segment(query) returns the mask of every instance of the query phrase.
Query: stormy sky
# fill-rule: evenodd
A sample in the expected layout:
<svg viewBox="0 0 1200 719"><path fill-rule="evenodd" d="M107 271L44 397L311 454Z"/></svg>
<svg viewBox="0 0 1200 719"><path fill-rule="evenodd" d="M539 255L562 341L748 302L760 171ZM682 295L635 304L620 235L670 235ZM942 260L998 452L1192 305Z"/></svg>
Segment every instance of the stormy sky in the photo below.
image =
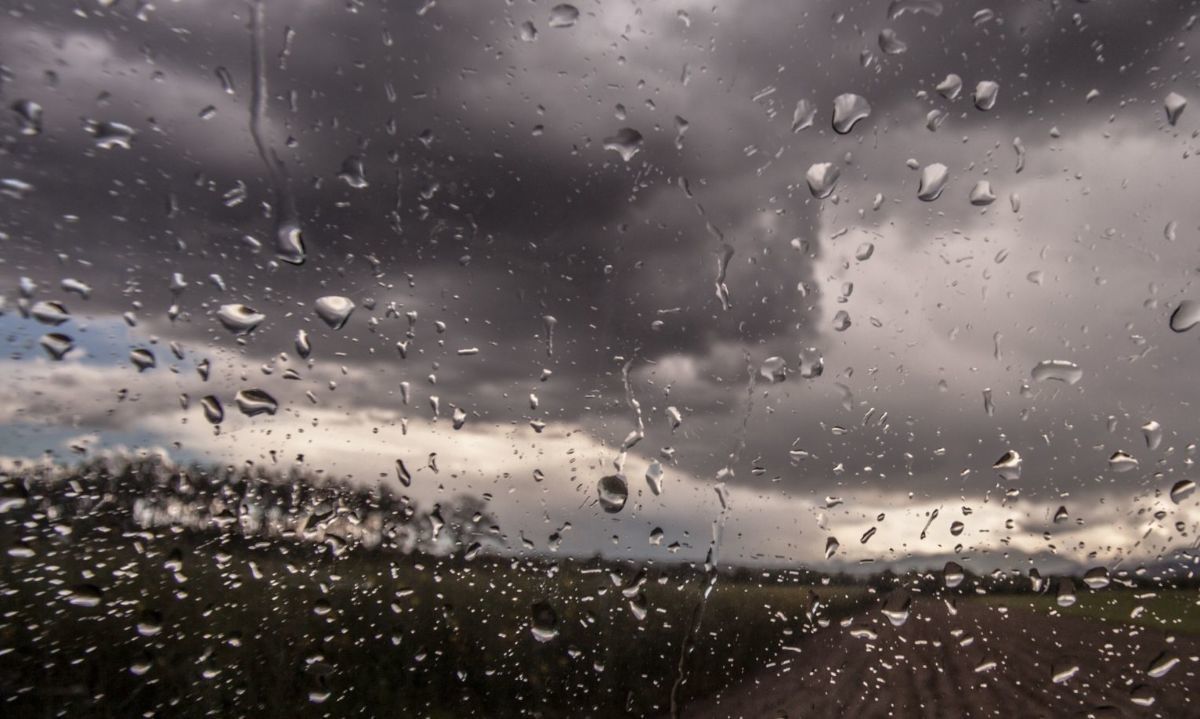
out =
<svg viewBox="0 0 1200 719"><path fill-rule="evenodd" d="M1167 320L1183 300L1197 299L1196 108L1168 122L1167 96L1200 97L1193 61L1195 3L1047 2L577 2L574 23L557 28L555 2L264 1L257 27L246 0L7 2L0 35L4 116L0 131L0 285L6 378L0 390L0 453L13 460L137 449L226 463L294 463L366 483L395 482L395 459L415 469L411 494L427 504L461 493L486 494L515 550L522 534L538 547L569 522L562 552L668 557L645 540L654 526L702 557L726 499L721 556L729 561L820 561L829 535L842 543L833 565L955 555L991 566L1023 567L1034 561L1139 562L1195 542L1197 501L1171 502L1168 489L1191 475L1197 426L1193 397L1200 333L1172 331ZM621 513L603 513L596 492L639 417L646 430L623 463L631 494ZM861 95L871 111L843 135L832 126L835 97ZM233 334L216 316L228 304L243 304L266 316L250 334ZM324 296L348 297L356 308L342 329L331 329L313 310ZM242 416L233 396L255 387L279 400L276 415ZM304 237L303 264L276 255L278 225L294 219ZM1035 379L1032 368L1046 359L1075 363L1083 374L1076 384ZM817 199L805 176L815 163L832 163L840 176L830 196ZM950 177L936 201L917 198L922 169L939 162ZM56 328L27 315L39 301L61 301L71 318ZM76 348L55 362L38 342L47 331L70 335ZM991 466L1010 449L1023 457L1021 477L1004 480ZM220 426L207 423L198 398L212 394L226 406ZM652 495L643 476L655 459L665 468L664 493ZM158 366L139 372L128 357L132 348L151 348ZM824 358L820 376L802 377L800 353ZM781 383L759 371L774 356L789 368ZM115 122L134 131L127 147L106 141ZM974 96L981 81L999 86L991 109ZM260 154L251 131L256 89L261 98ZM1160 423L1162 443L1150 449L1141 426ZM994 203L970 201L978 182L989 182ZM1138 463L1117 473L1108 459L1120 450ZM61 286L67 277L92 287L87 299ZM298 330L312 339L307 360L294 347ZM612 143L640 136L627 160ZM962 90L937 89L953 73Z"/></svg>

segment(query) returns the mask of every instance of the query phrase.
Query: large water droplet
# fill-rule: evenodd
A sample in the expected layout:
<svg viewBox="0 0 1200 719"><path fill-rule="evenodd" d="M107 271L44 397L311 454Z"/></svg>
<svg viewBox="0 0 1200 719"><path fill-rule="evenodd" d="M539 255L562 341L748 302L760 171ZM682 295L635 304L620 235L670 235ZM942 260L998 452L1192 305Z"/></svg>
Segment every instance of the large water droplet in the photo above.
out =
<svg viewBox="0 0 1200 719"><path fill-rule="evenodd" d="M840 175L840 169L832 163L816 163L811 165L806 174L806 178L811 194L818 199L828 198L833 192Z"/></svg>
<svg viewBox="0 0 1200 719"><path fill-rule="evenodd" d="M131 351L130 356L130 360L137 368L139 372L156 367L156 359L154 355L150 350L143 348L136 348Z"/></svg>
<svg viewBox="0 0 1200 719"><path fill-rule="evenodd" d="M217 313L217 319L229 330L239 334L250 333L265 319L265 315L259 313L255 310L243 304L227 304L221 306Z"/></svg>
<svg viewBox="0 0 1200 719"><path fill-rule="evenodd" d="M111 122L92 123L91 129L95 144L99 148L108 150L116 148L125 149L130 149L135 132L132 128L121 123Z"/></svg>
<svg viewBox="0 0 1200 719"><path fill-rule="evenodd" d="M1115 473L1124 473L1136 469L1139 464L1138 460L1127 453L1123 451L1118 450L1111 455L1108 461L1108 466L1109 470Z"/></svg>
<svg viewBox="0 0 1200 719"><path fill-rule="evenodd" d="M598 488L600 505L606 513L619 513L623 508L628 498L628 485L624 476L620 474L604 476L598 484Z"/></svg>
<svg viewBox="0 0 1200 719"><path fill-rule="evenodd" d="M1174 126L1187 105L1187 99L1175 92L1171 92L1166 97L1164 101L1164 106L1167 118L1170 125Z"/></svg>
<svg viewBox="0 0 1200 719"><path fill-rule="evenodd" d="M1013 450L1008 450L993 465L993 469L995 469L1003 479L1011 481L1020 479L1021 475L1023 461L1019 453Z"/></svg>
<svg viewBox="0 0 1200 719"><path fill-rule="evenodd" d="M579 10L575 6L568 4L560 4L552 7L548 23L549 27L554 28L563 28L570 27L576 24L580 14Z"/></svg>
<svg viewBox="0 0 1200 719"><path fill-rule="evenodd" d="M1169 325L1170 329L1176 332L1184 332L1189 330L1200 322L1200 302L1188 299L1182 300L1172 313L1169 320Z"/></svg>
<svg viewBox="0 0 1200 719"><path fill-rule="evenodd" d="M793 134L812 126L814 122L817 110L816 106L807 99L802 99L797 102L794 110L791 127Z"/></svg>
<svg viewBox="0 0 1200 719"><path fill-rule="evenodd" d="M958 74L950 73L935 88L944 98L952 100L957 98L961 91L963 84L962 78Z"/></svg>
<svg viewBox="0 0 1200 719"><path fill-rule="evenodd" d="M825 545L824 552L825 559L831 559L836 553L840 546L839 542L835 537L831 536L827 538Z"/></svg>
<svg viewBox="0 0 1200 719"><path fill-rule="evenodd" d="M206 419L213 424L220 424L224 418L224 411L221 401L215 396L209 395L204 397L199 401Z"/></svg>
<svg viewBox="0 0 1200 719"><path fill-rule="evenodd" d="M43 324L54 326L61 325L70 319L70 314L66 307L61 303L56 301L38 301L30 310L30 314L34 319Z"/></svg>
<svg viewBox="0 0 1200 719"><path fill-rule="evenodd" d="M867 100L858 94L847 93L837 96L834 101L833 120L833 129L839 134L848 134L858 122L868 117L871 112L871 107Z"/></svg>
<svg viewBox="0 0 1200 719"><path fill-rule="evenodd" d="M977 109L984 111L991 110L995 106L999 90L999 85L993 81L982 81L977 84L973 97L974 103Z"/></svg>
<svg viewBox="0 0 1200 719"><path fill-rule="evenodd" d="M1054 381L1063 382L1069 385L1074 385L1082 379L1083 371L1076 363L1065 360L1045 360L1038 363L1031 372L1032 379L1039 382Z"/></svg>
<svg viewBox="0 0 1200 719"><path fill-rule="evenodd" d="M660 462L654 459L648 466L645 474L645 478L652 494L656 496L661 495L663 487L663 481L665 473Z"/></svg>
<svg viewBox="0 0 1200 719"><path fill-rule="evenodd" d="M787 372L786 360L782 357L772 356L763 361L759 369L759 373L761 377L770 383L777 383L786 380Z"/></svg>
<svg viewBox="0 0 1200 719"><path fill-rule="evenodd" d="M344 159L338 178L354 189L362 189L368 187L368 183L365 177L364 157L360 155L351 155Z"/></svg>
<svg viewBox="0 0 1200 719"><path fill-rule="evenodd" d="M979 180L972 189L969 196L969 200L972 205L979 206L986 206L991 204L996 200L996 196L992 189L990 182L983 180Z"/></svg>
<svg viewBox="0 0 1200 719"><path fill-rule="evenodd" d="M1169 673L1172 669L1180 663L1180 659L1176 656L1166 651L1162 651L1155 659L1150 662L1146 671L1147 675L1153 678L1157 679L1162 677Z"/></svg>
<svg viewBox="0 0 1200 719"><path fill-rule="evenodd" d="M1170 493L1170 498L1175 504L1179 504L1192 495L1196 489L1196 484L1193 480L1185 479L1176 482L1171 488Z"/></svg>
<svg viewBox="0 0 1200 719"><path fill-rule="evenodd" d="M10 107L17 114L19 134L30 136L39 135L42 131L43 113L43 107L36 102L29 100L18 100Z"/></svg>
<svg viewBox="0 0 1200 719"><path fill-rule="evenodd" d="M618 130L614 136L604 138L603 143L604 149L617 152L625 162L629 162L640 150L643 142L643 137L640 132L632 128L626 127Z"/></svg>
<svg viewBox="0 0 1200 719"><path fill-rule="evenodd" d="M949 176L948 169L944 164L934 163L924 167L921 172L918 190L918 198L923 201L930 202L936 200L942 193L947 183Z"/></svg>
<svg viewBox="0 0 1200 719"><path fill-rule="evenodd" d="M51 358L56 361L61 361L74 347L74 341L70 336L59 333L49 333L42 336L39 341L40 345Z"/></svg>
<svg viewBox="0 0 1200 719"><path fill-rule="evenodd" d="M952 589L958 587L964 579L965 575L961 566L957 563L953 561L948 561L945 565L943 571L943 580L946 587Z"/></svg>
<svg viewBox="0 0 1200 719"><path fill-rule="evenodd" d="M332 329L339 330L344 326L355 308L354 302L344 296L324 296L315 301L314 311L323 322Z"/></svg>
<svg viewBox="0 0 1200 719"><path fill-rule="evenodd" d="M275 229L276 251L276 257L286 263L294 265L303 265L306 259L306 250L301 228L295 221L285 220L278 223Z"/></svg>
<svg viewBox="0 0 1200 719"><path fill-rule="evenodd" d="M821 376L823 372L823 357L821 351L814 347L807 347L800 350L798 355L799 363L799 372L800 376L806 379L813 379Z"/></svg>
<svg viewBox="0 0 1200 719"><path fill-rule="evenodd" d="M279 404L272 396L262 389L252 388L239 391L235 398L238 407L243 414L251 417L261 414L275 415Z"/></svg>
<svg viewBox="0 0 1200 719"><path fill-rule="evenodd" d="M888 597L885 601L881 611L893 626L899 627L905 624L910 616L911 600L911 595L906 591L902 589L895 589Z"/></svg>
<svg viewBox="0 0 1200 719"><path fill-rule="evenodd" d="M1108 587L1111 582L1107 568L1101 566L1089 569L1084 575L1083 580L1085 585L1094 590L1100 590Z"/></svg>
<svg viewBox="0 0 1200 719"><path fill-rule="evenodd" d="M1162 439L1162 429L1160 423L1154 420L1148 420L1141 428L1143 433L1147 448L1153 450L1158 448Z"/></svg>
<svg viewBox="0 0 1200 719"><path fill-rule="evenodd" d="M908 48L907 44L899 38L894 30L890 28L884 28L879 32L878 43L881 50L886 54L895 55L904 53Z"/></svg>
<svg viewBox="0 0 1200 719"><path fill-rule="evenodd" d="M559 633L557 625L558 617L552 606L543 601L534 602L531 608L531 633L538 642L549 642L557 637Z"/></svg>

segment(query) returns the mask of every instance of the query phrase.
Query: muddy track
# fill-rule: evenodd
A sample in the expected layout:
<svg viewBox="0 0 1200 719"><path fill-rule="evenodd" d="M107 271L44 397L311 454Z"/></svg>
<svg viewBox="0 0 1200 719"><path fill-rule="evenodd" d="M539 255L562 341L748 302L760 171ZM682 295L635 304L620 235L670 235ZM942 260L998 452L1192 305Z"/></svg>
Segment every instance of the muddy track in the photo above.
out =
<svg viewBox="0 0 1200 719"><path fill-rule="evenodd" d="M854 616L852 627L873 630L875 638L853 637L848 629L835 626L795 643L799 651L782 656L779 665L712 698L683 708L686 719L753 718L824 719L894 717L1200 717L1200 677L1200 636L1178 635L1171 642L1167 632L1073 617L1054 617L1023 608L1007 609L972 601L960 603L956 613L937 600L914 601L908 621L896 628L877 610ZM1181 659L1178 665L1160 679L1149 676L1146 669L1165 649ZM1150 707L1133 702L1133 690L1140 685L1155 698ZM1077 666L1075 674L1056 684L1054 676Z"/></svg>

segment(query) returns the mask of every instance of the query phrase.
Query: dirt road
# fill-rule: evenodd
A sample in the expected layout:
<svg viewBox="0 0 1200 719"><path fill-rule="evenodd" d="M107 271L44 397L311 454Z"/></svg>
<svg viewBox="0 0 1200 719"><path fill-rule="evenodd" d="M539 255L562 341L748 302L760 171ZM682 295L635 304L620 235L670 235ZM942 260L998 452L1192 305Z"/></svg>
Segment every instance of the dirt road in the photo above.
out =
<svg viewBox="0 0 1200 719"><path fill-rule="evenodd" d="M856 617L852 625L858 632L835 626L796 643L778 666L714 698L683 708L686 719L715 719L719 717L813 719L895 717L1200 717L1200 636L1180 635L1171 642L1166 632L1081 618L1051 616L1026 608L1007 608L970 600L959 604L956 615L936 599L914 601L911 615L901 627L895 627L877 610ZM1147 671L1164 650L1180 660L1164 675L1155 679Z"/></svg>

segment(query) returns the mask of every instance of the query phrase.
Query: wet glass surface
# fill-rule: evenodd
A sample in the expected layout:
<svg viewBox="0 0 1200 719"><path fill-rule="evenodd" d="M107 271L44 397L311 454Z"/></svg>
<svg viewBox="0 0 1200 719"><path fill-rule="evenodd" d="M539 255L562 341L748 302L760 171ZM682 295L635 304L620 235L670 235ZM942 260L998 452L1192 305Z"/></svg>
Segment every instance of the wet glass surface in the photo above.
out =
<svg viewBox="0 0 1200 719"><path fill-rule="evenodd" d="M561 2L449 0L7 0L0 10L0 598L0 712L12 717L387 716L456 717L1194 717L1200 647L1196 459L1200 304L1197 203L1196 4L1189 2L1045 1Z"/></svg>

